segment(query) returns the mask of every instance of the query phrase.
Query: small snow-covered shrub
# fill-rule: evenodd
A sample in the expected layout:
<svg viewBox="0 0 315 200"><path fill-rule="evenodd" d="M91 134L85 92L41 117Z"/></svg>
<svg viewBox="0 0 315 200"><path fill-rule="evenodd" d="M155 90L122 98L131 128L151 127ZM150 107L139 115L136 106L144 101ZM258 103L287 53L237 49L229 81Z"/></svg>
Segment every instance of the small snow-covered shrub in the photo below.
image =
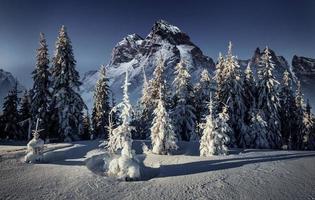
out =
<svg viewBox="0 0 315 200"><path fill-rule="evenodd" d="M114 159L110 161L107 174L110 176L114 176L118 178L118 179L129 180L136 180L140 178L140 167L138 162L135 158L135 153L131 148L131 143L127 141L126 141L119 157L115 158Z"/></svg>
<svg viewBox="0 0 315 200"><path fill-rule="evenodd" d="M43 149L44 145L44 141L38 137L34 136L34 137L27 145L27 150L28 152L26 156L25 157L25 162L31 162L29 163L37 162L42 160Z"/></svg>

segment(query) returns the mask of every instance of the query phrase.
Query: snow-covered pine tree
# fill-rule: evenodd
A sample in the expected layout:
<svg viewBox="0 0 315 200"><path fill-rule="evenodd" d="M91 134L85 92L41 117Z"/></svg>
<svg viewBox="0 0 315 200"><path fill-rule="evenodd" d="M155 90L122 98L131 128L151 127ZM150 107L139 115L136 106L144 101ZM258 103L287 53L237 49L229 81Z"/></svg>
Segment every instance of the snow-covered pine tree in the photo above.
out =
<svg viewBox="0 0 315 200"><path fill-rule="evenodd" d="M103 138L108 139L108 131L106 127L108 126L108 122L109 114L111 109L110 104L110 89L108 84L108 80L105 66L101 66L99 72L99 78L96 84L94 94L94 103L92 115L92 121L94 132L94 136L98 138Z"/></svg>
<svg viewBox="0 0 315 200"><path fill-rule="evenodd" d="M226 155L228 152L228 144L230 139L228 135L229 135L232 130L228 124L229 117L228 113L228 109L227 106L224 106L216 119L214 119L212 109L212 100L210 100L209 107L209 114L207 117L206 121L207 122L202 125L203 131L202 137L200 141L200 155L202 156L221 155Z"/></svg>
<svg viewBox="0 0 315 200"><path fill-rule="evenodd" d="M210 75L209 74L207 69L205 69L201 72L200 81L195 85L194 90L194 103L196 119L196 131L199 137L201 137L201 133L199 125L200 124L204 121L208 113L208 104L210 100L211 84L212 84Z"/></svg>
<svg viewBox="0 0 315 200"><path fill-rule="evenodd" d="M258 82L258 97L257 101L258 109L260 109L264 112L263 117L267 123L268 131L267 137L269 144L269 148L281 148L281 127L279 113L280 109L279 96L278 90L279 84L273 75L274 65L273 61L271 59L271 54L267 46L260 61L260 69L258 72L259 77Z"/></svg>
<svg viewBox="0 0 315 200"><path fill-rule="evenodd" d="M20 118L19 117L20 121L21 121L25 120L31 117L32 116L31 113L31 105L29 91L25 90L21 99L20 104L19 114Z"/></svg>
<svg viewBox="0 0 315 200"><path fill-rule="evenodd" d="M176 65L175 70L175 78L173 82L175 87L174 104L173 116L175 128L175 132L179 138L185 141L194 140L198 137L195 132L195 120L196 118L194 113L196 109L192 105L192 86L190 82L191 77L187 69L186 64L183 60Z"/></svg>
<svg viewBox="0 0 315 200"><path fill-rule="evenodd" d="M289 75L289 72L286 70L283 75L283 77L280 94L280 106L281 104L280 111L280 120L282 125L281 126L282 144L287 146L288 144L289 146L289 140L294 131L295 123L295 111L296 113L295 96L292 87L292 80Z"/></svg>
<svg viewBox="0 0 315 200"><path fill-rule="evenodd" d="M223 78L223 72L225 68L224 66L225 62L224 58L220 52L219 54L218 61L217 61L215 73L214 78L216 87L215 88L215 92L213 104L214 104L214 113L217 114L221 111L222 106L221 103L221 99L223 99L222 94L222 86L224 81Z"/></svg>
<svg viewBox="0 0 315 200"><path fill-rule="evenodd" d="M29 125L30 121L29 119L32 117L31 112L31 105L29 91L25 90L20 102L20 108L18 112L19 112L19 122L23 122L20 126L22 132L21 139L26 140L28 135L29 134L27 134L30 129L29 130L30 123Z"/></svg>
<svg viewBox="0 0 315 200"><path fill-rule="evenodd" d="M152 121L153 103L151 93L149 89L149 84L146 76L144 67L142 68L143 72L143 82L142 95L140 99L138 107L139 107L136 114L135 125L137 134L140 138L141 139L146 139L149 137L150 129L150 122ZM162 67L164 66L160 64L156 68L154 72L154 75L156 75L160 76L163 71ZM159 77L154 77L150 82L151 87L153 92L153 90L156 82ZM158 72L157 71L157 70L162 70Z"/></svg>
<svg viewBox="0 0 315 200"><path fill-rule="evenodd" d="M297 86L295 98L295 103L296 109L294 115L295 113L295 129L291 135L289 148L290 147L292 149L302 149L303 142L303 138L305 134L303 131L304 129L305 131L304 120L304 112L305 114L304 101L300 81L298 81Z"/></svg>
<svg viewBox="0 0 315 200"><path fill-rule="evenodd" d="M45 37L43 33L40 33L39 48L37 49L36 62L36 67L32 74L33 80L33 84L31 96L31 107L33 126L35 126L36 119L39 118L41 119L42 123L40 123L39 128L44 129L44 133L40 133L48 137L49 127L54 125L51 122L49 110L49 106L51 98L51 94L49 90L50 86L50 75L49 68L48 49Z"/></svg>
<svg viewBox="0 0 315 200"><path fill-rule="evenodd" d="M315 119L313 114L311 111L311 107L309 103L309 101L307 98L306 111L304 114L304 119L303 121L304 125L303 134L304 132L303 145L303 149L314 150L315 148L315 133L314 129Z"/></svg>
<svg viewBox="0 0 315 200"><path fill-rule="evenodd" d="M15 84L15 86L9 91L8 95L4 98L3 109L2 121L4 128L2 131L4 132L4 137L10 139L23 139L23 137L21 137L21 132L20 128L18 124L19 120L18 107L18 97L17 84Z"/></svg>
<svg viewBox="0 0 315 200"><path fill-rule="evenodd" d="M267 140L268 133L268 129L266 121L262 118L261 111L257 110L253 110L252 112L252 116L250 124L248 130L245 135L245 140L248 148L257 148L259 149L264 148L270 148L268 138Z"/></svg>
<svg viewBox="0 0 315 200"><path fill-rule="evenodd" d="M163 59L162 56L160 56L157 61L157 65L153 73L153 77L149 82L149 88L151 99L150 97L151 101L152 107L156 107L155 103L156 105L159 98L159 92L161 84L162 86L162 93L166 95L166 88L164 84L165 84L164 77L165 64Z"/></svg>
<svg viewBox="0 0 315 200"><path fill-rule="evenodd" d="M132 107L129 100L128 91L128 87L130 84L128 81L128 71L127 69L126 74L125 82L122 88L123 88L123 101L114 107L111 112L116 112L117 108L121 108L120 118L121 120L121 124L111 130L109 134L109 140L106 147L111 152L116 152L117 150L121 150L126 144L131 145L132 141L131 134L133 127L130 126L131 117L132 111Z"/></svg>
<svg viewBox="0 0 315 200"><path fill-rule="evenodd" d="M79 136L82 130L82 125L83 115L82 110L86 107L79 93L79 86L81 85L79 73L76 69L76 62L74 58L71 42L66 30L65 26L62 26L57 39L56 44L56 48L51 71L52 73L52 86L53 90L52 95L52 107L54 112L53 116L58 119L58 131L59 137L65 141L70 141L79 139Z"/></svg>
<svg viewBox="0 0 315 200"><path fill-rule="evenodd" d="M83 128L80 138L84 140L90 140L91 138L91 125L90 116L88 111L87 109L84 113L83 117L83 121L82 124Z"/></svg>
<svg viewBox="0 0 315 200"><path fill-rule="evenodd" d="M209 113L206 117L206 122L201 124L200 123L201 132L202 130L202 135L200 141L200 156L211 156L216 154L217 153L216 148L217 148L216 144L217 145L216 141L220 140L222 138L219 138L220 134L216 128L217 128L216 119L214 118L213 109L213 103L211 98L208 105L209 109Z"/></svg>
<svg viewBox="0 0 315 200"><path fill-rule="evenodd" d="M174 150L178 148L176 144L176 136L173 130L173 127L171 123L171 120L167 111L166 110L165 105L162 94L162 86L160 86L159 98L157 103L157 107L155 108L153 113L154 117L150 131L151 131L152 152L156 154L165 154L169 153L171 150Z"/></svg>
<svg viewBox="0 0 315 200"><path fill-rule="evenodd" d="M228 105L229 117L229 124L233 131L233 132L230 136L231 141L230 145L234 146L238 145L242 147L245 146L245 143L243 135L246 131L246 124L244 123L245 111L246 111L244 102L243 81L241 77L240 67L236 58L232 53L232 44L230 41L228 48L228 53L224 61L224 67L221 73L222 83L218 89L220 93L219 97L219 101L226 104Z"/></svg>
<svg viewBox="0 0 315 200"><path fill-rule="evenodd" d="M253 111L256 107L256 96L257 94L256 81L254 77L253 72L251 68L251 63L249 62L246 69L245 70L244 82L243 86L244 90L244 102L246 111L245 112L245 116L244 120L247 125L251 124L252 114Z"/></svg>

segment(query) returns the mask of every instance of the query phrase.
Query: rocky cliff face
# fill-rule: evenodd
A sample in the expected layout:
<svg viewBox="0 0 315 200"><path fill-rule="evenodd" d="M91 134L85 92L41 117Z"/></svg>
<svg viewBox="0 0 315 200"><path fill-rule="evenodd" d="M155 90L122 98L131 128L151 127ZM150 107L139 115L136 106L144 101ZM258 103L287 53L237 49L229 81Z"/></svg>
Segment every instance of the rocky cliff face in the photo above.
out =
<svg viewBox="0 0 315 200"><path fill-rule="evenodd" d="M122 91L121 87L123 83L125 73L128 68L129 72L131 85L129 91L132 103L136 103L141 91L143 80L142 67L144 67L147 77L150 79L157 64L159 58L162 57L165 62L165 77L167 77L167 82L171 83L174 77L174 69L177 63L183 58L188 64L190 72L191 72L193 81L197 80L202 70L205 68L212 72L214 71L215 67L213 60L203 54L201 50L195 45L191 41L188 35L183 32L177 27L169 24L161 19L154 24L150 33L144 38L143 38L136 34L128 35L114 47L110 61L107 66L109 79L110 79L110 86L115 95L115 99L120 99L122 95ZM81 89L83 97L86 101L87 105L91 108L94 85L98 77L97 71L90 71L83 78L83 85Z"/></svg>

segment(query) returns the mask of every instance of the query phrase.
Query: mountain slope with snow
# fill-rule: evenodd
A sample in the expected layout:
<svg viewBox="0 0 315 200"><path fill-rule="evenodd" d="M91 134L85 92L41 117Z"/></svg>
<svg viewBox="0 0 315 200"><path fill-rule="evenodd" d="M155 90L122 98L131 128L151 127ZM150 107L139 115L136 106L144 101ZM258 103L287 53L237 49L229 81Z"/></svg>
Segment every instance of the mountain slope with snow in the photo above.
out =
<svg viewBox="0 0 315 200"><path fill-rule="evenodd" d="M131 85L129 90L132 103L135 104L140 94L143 81L142 67L144 67L147 77L150 79L157 64L159 58L162 57L165 62L165 76L169 85L172 83L174 76L174 69L177 63L182 59L186 61L192 74L193 80L197 79L204 68L208 69L210 72L214 71L215 67L213 60L203 54L201 50L193 43L191 41L188 35L183 32L177 27L170 24L162 20L155 22L150 33L144 38L143 38L136 34L128 35L113 48L112 55L109 63L107 66L107 71L110 82L109 84L115 96L115 98L119 100L122 96L122 92L121 87L123 83L125 73L128 68L129 72ZM98 77L97 71L89 71L82 80L83 84L81 88L81 93L90 109L93 101L93 83L95 84Z"/></svg>

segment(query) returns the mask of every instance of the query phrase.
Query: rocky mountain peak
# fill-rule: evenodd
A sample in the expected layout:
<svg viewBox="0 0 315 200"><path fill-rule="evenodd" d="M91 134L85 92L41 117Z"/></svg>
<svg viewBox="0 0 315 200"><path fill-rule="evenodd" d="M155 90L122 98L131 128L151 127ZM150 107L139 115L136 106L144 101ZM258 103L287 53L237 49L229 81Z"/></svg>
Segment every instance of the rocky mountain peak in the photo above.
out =
<svg viewBox="0 0 315 200"><path fill-rule="evenodd" d="M161 40L167 40L169 43L174 44L187 44L191 45L192 44L188 35L183 32L177 27L168 23L167 21L163 20L159 20L155 22L150 33L149 34L146 38L148 40L150 40L156 43L160 43Z"/></svg>

